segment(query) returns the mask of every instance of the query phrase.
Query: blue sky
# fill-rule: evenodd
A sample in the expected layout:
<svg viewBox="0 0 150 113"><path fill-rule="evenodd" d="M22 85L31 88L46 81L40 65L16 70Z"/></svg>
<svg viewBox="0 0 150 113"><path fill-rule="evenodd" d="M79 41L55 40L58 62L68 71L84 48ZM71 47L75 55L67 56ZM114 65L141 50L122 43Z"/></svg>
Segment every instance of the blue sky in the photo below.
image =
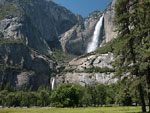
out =
<svg viewBox="0 0 150 113"><path fill-rule="evenodd" d="M83 17L87 17L89 13L93 12L95 10L99 10L103 11L106 7L112 0L51 0L58 4L65 7L73 12L73 13L82 15Z"/></svg>

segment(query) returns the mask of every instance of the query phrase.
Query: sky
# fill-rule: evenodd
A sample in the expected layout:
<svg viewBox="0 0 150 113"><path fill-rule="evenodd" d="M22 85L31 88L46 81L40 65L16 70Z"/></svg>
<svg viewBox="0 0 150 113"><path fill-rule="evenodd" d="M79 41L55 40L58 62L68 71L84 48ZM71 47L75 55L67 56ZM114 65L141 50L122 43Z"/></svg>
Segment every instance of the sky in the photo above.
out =
<svg viewBox="0 0 150 113"><path fill-rule="evenodd" d="M112 0L51 0L58 4L65 7L70 10L75 14L79 14L83 16L83 17L87 17L89 13L90 13L96 10L101 10L101 11L105 10L105 9L107 6Z"/></svg>

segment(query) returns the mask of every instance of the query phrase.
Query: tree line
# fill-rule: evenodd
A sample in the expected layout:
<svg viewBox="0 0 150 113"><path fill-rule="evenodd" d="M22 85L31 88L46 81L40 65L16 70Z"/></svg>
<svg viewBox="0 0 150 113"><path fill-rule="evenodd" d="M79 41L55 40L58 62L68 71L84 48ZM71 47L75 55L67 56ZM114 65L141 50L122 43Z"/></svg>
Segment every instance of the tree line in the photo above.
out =
<svg viewBox="0 0 150 113"><path fill-rule="evenodd" d="M37 91L33 91L32 88L28 89L24 88L18 89L14 88L9 84L6 85L0 92L0 106L9 106L7 107L15 106L13 107L20 106L24 106L29 107L34 106L38 106L45 107L43 106L60 107L75 107L102 106L107 106L118 105L129 106L134 104L135 105L141 105L141 102L138 97L141 96L137 92L137 90L131 92L132 88L125 87L125 85L120 81L116 82L118 83L107 85L101 84L94 86L89 86L91 85L86 86L82 86L76 83L77 84L70 84L68 83L62 84L56 88L52 91L51 90L50 86L41 86ZM144 95L146 95L145 92Z"/></svg>

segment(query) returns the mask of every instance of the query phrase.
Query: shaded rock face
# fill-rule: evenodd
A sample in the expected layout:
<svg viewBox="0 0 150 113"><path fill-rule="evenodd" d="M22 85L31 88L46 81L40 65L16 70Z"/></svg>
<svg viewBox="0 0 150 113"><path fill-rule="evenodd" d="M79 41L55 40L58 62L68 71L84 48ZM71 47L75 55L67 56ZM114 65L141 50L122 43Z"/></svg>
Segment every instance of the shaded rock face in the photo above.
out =
<svg viewBox="0 0 150 113"><path fill-rule="evenodd" d="M58 36L63 33L70 29L73 25L75 25L78 21L77 17L68 10L48 0L1 0L0 3L7 2L14 4L17 8L17 9L21 10L22 14L20 15L14 15L1 21L0 22L0 31L3 33L4 37L11 38L9 37L14 37L15 39L19 39L21 40L29 46L40 51L41 53L46 54L50 54L51 52L50 48L53 47L60 47L58 39Z"/></svg>
<svg viewBox="0 0 150 113"><path fill-rule="evenodd" d="M113 75L114 76L113 72L96 72L90 73L85 71L93 67L105 68L109 68L112 69L112 66L110 64L113 60L114 62L114 57L112 53L107 53L109 54L99 54L86 56L82 56L74 59L70 62L69 63L65 70L67 71L56 76L56 84L58 85L62 83L76 83L76 82L84 86L87 85L107 84L115 83L118 80L116 79L112 79Z"/></svg>
<svg viewBox="0 0 150 113"><path fill-rule="evenodd" d="M5 85L6 83L10 83L14 86L16 87L20 87L24 86L29 87L32 85L35 89L39 87L41 85L49 84L50 79L52 70L54 70L54 67L55 63L43 55L38 54L22 44L15 44L11 43L13 44L6 44L0 45L0 84Z"/></svg>
<svg viewBox="0 0 150 113"><path fill-rule="evenodd" d="M113 0L111 4L110 3L104 12L104 34L106 35L104 35L102 44L105 44L110 41L114 38L116 37L116 35L115 28L116 28L113 22L114 20L115 12L115 8L114 10L115 6L116 0Z"/></svg>

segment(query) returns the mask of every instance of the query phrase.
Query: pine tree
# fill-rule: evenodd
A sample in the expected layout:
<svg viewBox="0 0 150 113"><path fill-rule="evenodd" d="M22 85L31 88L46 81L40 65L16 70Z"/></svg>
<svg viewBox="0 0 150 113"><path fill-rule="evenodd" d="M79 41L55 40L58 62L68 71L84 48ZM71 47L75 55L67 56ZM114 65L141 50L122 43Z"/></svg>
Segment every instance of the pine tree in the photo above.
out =
<svg viewBox="0 0 150 113"><path fill-rule="evenodd" d="M150 34L149 36L150 28L150 6L150 1L148 0L139 0L135 6L132 12L131 17L131 27L132 25L133 29L131 29L135 42L134 40L134 46L137 56L136 61L137 59L137 65L139 66L139 70L138 70L140 74L146 78L147 88L147 95L149 103L149 113L150 113Z"/></svg>
<svg viewBox="0 0 150 113"><path fill-rule="evenodd" d="M119 43L118 45L118 49L116 49L116 54L120 57L116 60L116 64L118 68L116 75L123 75L124 79L126 74L127 78L133 79L135 77L139 78L140 81L143 77L146 77L147 84L149 92L150 82L149 61L150 55L149 48L150 46L144 47L147 45L150 45L149 41L149 37L148 34L150 26L149 25L149 18L150 11L149 6L150 1L148 0L142 1L144 0L118 0L115 7L115 23L117 27L117 30L118 34L117 39ZM142 106L142 112L146 112L143 90L142 85L142 80L138 85L138 89L139 89ZM144 66L146 71L143 72L143 68ZM148 98L149 100L150 95L148 91ZM147 60L145 61L145 56L149 56L147 57L146 58ZM146 43L143 41L147 41Z"/></svg>

